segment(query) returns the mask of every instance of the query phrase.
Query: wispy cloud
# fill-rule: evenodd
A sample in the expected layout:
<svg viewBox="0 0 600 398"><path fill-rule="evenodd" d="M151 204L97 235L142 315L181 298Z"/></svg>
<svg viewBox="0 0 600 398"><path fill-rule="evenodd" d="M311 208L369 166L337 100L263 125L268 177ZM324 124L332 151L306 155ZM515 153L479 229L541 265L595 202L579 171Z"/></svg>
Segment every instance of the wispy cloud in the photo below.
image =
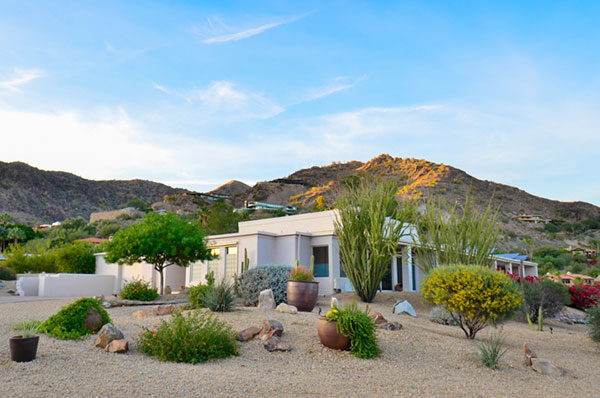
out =
<svg viewBox="0 0 600 398"><path fill-rule="evenodd" d="M303 14L289 18L284 19L243 30L232 28L226 25L215 18L207 18L207 24L201 27L195 26L191 29L192 33L203 38L202 43L209 44L222 43L242 40L262 33L273 28L300 20L309 14Z"/></svg>
<svg viewBox="0 0 600 398"><path fill-rule="evenodd" d="M19 87L44 76L44 71L37 69L23 69L15 68L13 75L9 80L0 81L0 87L12 91L21 91Z"/></svg>
<svg viewBox="0 0 600 398"><path fill-rule="evenodd" d="M347 77L337 77L333 79L330 83L319 87L315 87L307 89L303 97L299 99L299 100L289 105L295 105L320 99L328 96L351 88L366 78L366 75L364 75L359 78L353 80Z"/></svg>

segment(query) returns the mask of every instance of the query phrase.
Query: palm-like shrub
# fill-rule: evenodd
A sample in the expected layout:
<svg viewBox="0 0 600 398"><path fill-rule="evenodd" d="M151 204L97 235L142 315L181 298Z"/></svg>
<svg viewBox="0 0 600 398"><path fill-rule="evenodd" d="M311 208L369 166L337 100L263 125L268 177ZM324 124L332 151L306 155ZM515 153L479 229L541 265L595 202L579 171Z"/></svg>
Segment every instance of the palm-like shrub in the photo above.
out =
<svg viewBox="0 0 600 398"><path fill-rule="evenodd" d="M465 266L459 265L434 268L423 281L421 287L421 293L425 301L430 304L442 306L460 327L469 339L473 339L478 331L490 324L500 322L510 317L523 304L523 296L519 285L506 275L486 267L478 266Z"/></svg>
<svg viewBox="0 0 600 398"><path fill-rule="evenodd" d="M504 337L500 334L493 334L488 341L482 342L479 346L480 354L482 363L486 366L492 369L497 369L498 365L502 358L507 352L507 348L505 348L505 341Z"/></svg>
<svg viewBox="0 0 600 398"><path fill-rule="evenodd" d="M261 266L247 270L238 280L236 288L238 296L241 297L246 305L256 306L258 302L259 293L266 289L271 289L275 300L276 304L287 302L287 281L292 267L281 265L269 265L267 266Z"/></svg>
<svg viewBox="0 0 600 398"><path fill-rule="evenodd" d="M218 285L212 286L205 292L203 300L206 307L215 312L227 312L232 311L234 304L234 298L235 300L233 285L223 279Z"/></svg>

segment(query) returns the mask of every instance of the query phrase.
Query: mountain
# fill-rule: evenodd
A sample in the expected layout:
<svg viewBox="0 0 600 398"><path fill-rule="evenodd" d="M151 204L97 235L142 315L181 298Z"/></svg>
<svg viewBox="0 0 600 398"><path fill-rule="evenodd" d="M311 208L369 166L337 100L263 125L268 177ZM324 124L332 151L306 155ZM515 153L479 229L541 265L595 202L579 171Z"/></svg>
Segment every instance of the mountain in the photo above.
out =
<svg viewBox="0 0 600 398"><path fill-rule="evenodd" d="M163 184L142 180L121 180L99 181L88 180L70 173L41 170L21 162L14 162L10 163L0 162L0 212L7 212L20 222L29 224L38 223L49 223L77 217L89 218L90 213L98 211L114 209L123 205L132 199L137 198L151 203L162 200L165 195L180 194L186 190L173 188Z"/></svg>

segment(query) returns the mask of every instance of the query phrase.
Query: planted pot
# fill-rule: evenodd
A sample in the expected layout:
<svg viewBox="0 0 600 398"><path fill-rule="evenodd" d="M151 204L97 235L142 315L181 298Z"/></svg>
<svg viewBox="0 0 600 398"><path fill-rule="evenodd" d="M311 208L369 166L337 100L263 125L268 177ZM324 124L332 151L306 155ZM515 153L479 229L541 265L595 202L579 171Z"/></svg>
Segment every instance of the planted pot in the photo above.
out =
<svg viewBox="0 0 600 398"><path fill-rule="evenodd" d="M9 339L9 343L11 355L11 360L17 362L28 362L33 360L36 356L39 339L39 336L35 336L27 338L20 336L14 336Z"/></svg>
<svg viewBox="0 0 600 398"><path fill-rule="evenodd" d="M322 344L327 347L340 350L345 350L349 349L351 343L349 338L340 334L337 330L337 321L330 321L325 317L319 317L318 322L318 332L319 338Z"/></svg>
<svg viewBox="0 0 600 398"><path fill-rule="evenodd" d="M296 307L298 311L311 312L316 304L318 296L318 289L319 283L314 281L302 281L288 280L287 285L287 303Z"/></svg>

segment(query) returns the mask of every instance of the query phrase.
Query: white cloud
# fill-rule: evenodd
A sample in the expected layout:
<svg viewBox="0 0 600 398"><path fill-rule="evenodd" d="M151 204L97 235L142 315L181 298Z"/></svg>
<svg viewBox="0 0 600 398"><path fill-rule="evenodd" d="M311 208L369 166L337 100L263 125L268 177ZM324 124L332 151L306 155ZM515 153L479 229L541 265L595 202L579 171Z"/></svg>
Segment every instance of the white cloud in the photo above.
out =
<svg viewBox="0 0 600 398"><path fill-rule="evenodd" d="M24 69L14 68L14 73L12 77L4 81L0 81L0 87L12 91L20 91L20 86L21 86L44 76L44 71L37 69Z"/></svg>
<svg viewBox="0 0 600 398"><path fill-rule="evenodd" d="M191 33L205 38L201 41L206 44L211 44L228 42L242 40L262 33L268 30L276 27L294 22L304 17L309 14L302 15L265 24L243 30L232 31L233 29L215 19L207 18L207 25L200 27L196 26L191 29Z"/></svg>
<svg viewBox="0 0 600 398"><path fill-rule="evenodd" d="M316 87L307 89L305 95L300 99L292 104L290 105L295 105L320 99L328 96L351 88L366 78L366 74L358 79L352 80L346 77L336 77L334 80L333 78L331 83L320 87Z"/></svg>

